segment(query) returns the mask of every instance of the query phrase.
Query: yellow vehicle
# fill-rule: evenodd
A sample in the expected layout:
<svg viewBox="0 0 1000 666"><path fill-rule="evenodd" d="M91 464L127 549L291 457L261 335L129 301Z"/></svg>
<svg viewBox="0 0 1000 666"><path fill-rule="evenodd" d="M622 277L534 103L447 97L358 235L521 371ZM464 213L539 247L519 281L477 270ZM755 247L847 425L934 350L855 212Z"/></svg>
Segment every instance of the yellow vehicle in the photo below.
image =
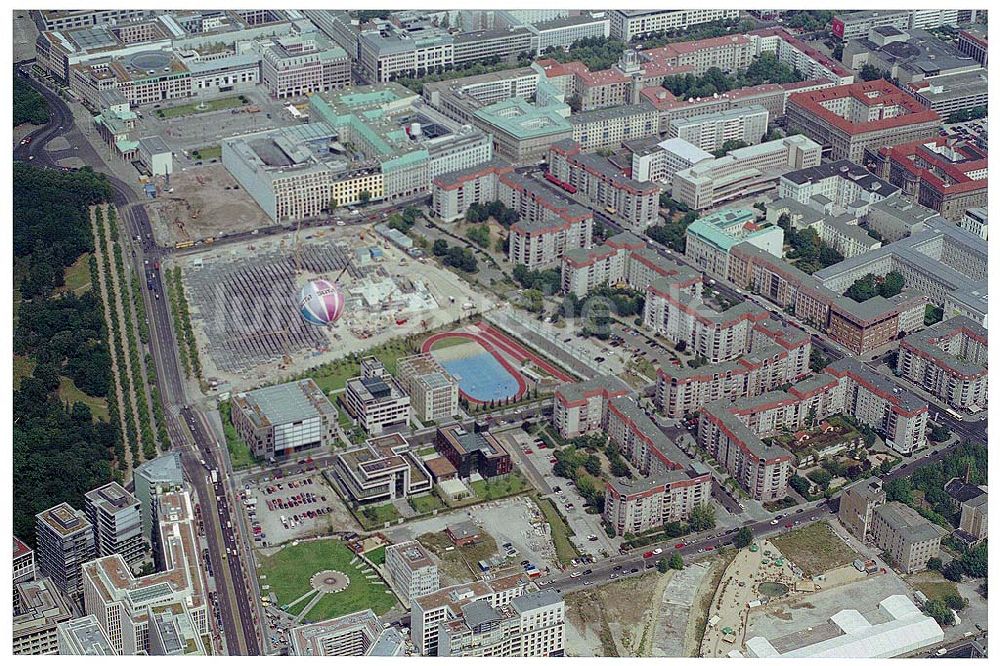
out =
<svg viewBox="0 0 1000 666"><path fill-rule="evenodd" d="M182 241L175 244L175 249L182 249L194 246L194 241Z"/></svg>
<svg viewBox="0 0 1000 666"><path fill-rule="evenodd" d="M617 212L615 208L610 206L607 206L605 210L609 214L613 215Z"/></svg>

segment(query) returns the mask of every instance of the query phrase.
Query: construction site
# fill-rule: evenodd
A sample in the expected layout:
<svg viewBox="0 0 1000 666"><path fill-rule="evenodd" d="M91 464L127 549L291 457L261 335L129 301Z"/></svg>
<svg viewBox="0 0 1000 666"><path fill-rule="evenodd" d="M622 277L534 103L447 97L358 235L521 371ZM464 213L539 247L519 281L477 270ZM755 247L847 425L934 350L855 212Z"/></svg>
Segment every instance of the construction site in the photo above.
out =
<svg viewBox="0 0 1000 666"><path fill-rule="evenodd" d="M271 225L271 221L221 164L221 163L178 170L170 177L169 184L161 177L152 181L154 197L146 204L155 239L158 245L170 247L214 240L222 237L249 232Z"/></svg>
<svg viewBox="0 0 1000 666"><path fill-rule="evenodd" d="M185 291L190 303L193 328L202 359L203 377L213 385L238 391L296 376L315 366L383 343L392 338L428 331L495 306L493 302L472 291L469 286L453 274L424 259L416 260L372 232L368 224L257 237L249 241L201 248L195 253L175 255L171 263L181 267ZM306 321L300 311L299 292L311 280L327 280L344 295L343 314L332 324L323 327Z"/></svg>

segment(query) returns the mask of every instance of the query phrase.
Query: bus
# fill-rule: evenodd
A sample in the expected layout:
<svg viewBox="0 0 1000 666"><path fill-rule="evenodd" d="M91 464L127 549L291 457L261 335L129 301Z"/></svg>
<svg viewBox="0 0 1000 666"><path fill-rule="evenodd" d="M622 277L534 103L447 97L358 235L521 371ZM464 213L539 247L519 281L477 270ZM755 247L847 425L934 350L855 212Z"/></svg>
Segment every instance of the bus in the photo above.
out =
<svg viewBox="0 0 1000 666"><path fill-rule="evenodd" d="M175 243L175 249L183 249L191 247L195 244L193 241L187 240L189 241L183 241Z"/></svg>
<svg viewBox="0 0 1000 666"><path fill-rule="evenodd" d="M607 206L605 209L606 212L611 215L615 215L617 211L616 210L615 208L611 206Z"/></svg>

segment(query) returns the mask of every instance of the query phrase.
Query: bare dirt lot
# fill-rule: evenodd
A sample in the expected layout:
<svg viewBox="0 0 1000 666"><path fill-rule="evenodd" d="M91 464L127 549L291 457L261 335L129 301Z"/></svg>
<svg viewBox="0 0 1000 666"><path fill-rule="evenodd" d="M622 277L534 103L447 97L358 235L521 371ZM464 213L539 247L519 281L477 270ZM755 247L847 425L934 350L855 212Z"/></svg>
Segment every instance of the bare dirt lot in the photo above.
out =
<svg viewBox="0 0 1000 666"><path fill-rule="evenodd" d="M654 633L653 623L655 619L654 599L658 607L660 595L674 573L661 574L653 570L644 575L623 579L591 589L571 593L565 596L567 619L567 656L648 656Z"/></svg>
<svg viewBox="0 0 1000 666"><path fill-rule="evenodd" d="M251 231L272 224L267 216L220 163L175 172L170 181L174 193L163 192L148 204L152 226L158 244L171 246L179 242L203 240L207 238L216 238L221 235Z"/></svg>
<svg viewBox="0 0 1000 666"><path fill-rule="evenodd" d="M772 539L775 546L800 568L805 576L813 576L850 563L857 558L857 554L840 539L825 521L811 524Z"/></svg>

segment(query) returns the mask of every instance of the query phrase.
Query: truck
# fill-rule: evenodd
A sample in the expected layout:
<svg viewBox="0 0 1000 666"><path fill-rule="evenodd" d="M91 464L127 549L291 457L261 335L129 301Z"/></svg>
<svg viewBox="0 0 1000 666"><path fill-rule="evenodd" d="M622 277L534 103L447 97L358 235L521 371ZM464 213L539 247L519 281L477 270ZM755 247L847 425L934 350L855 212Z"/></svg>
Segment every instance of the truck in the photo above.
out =
<svg viewBox="0 0 1000 666"><path fill-rule="evenodd" d="M211 472L212 483L213 485L218 483L218 473L216 469L212 469Z"/></svg>

